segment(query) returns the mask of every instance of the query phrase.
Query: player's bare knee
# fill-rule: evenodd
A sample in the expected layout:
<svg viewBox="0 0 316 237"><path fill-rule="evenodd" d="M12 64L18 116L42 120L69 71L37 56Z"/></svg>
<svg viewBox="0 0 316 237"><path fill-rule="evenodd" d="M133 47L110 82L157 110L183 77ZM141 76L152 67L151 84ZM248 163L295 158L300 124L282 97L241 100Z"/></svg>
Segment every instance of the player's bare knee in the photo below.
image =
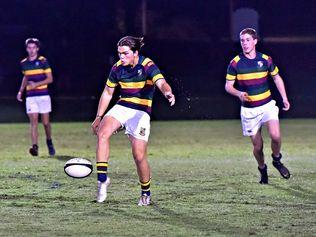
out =
<svg viewBox="0 0 316 237"><path fill-rule="evenodd" d="M36 120L31 120L31 126L34 127L38 126L38 121Z"/></svg>
<svg viewBox="0 0 316 237"><path fill-rule="evenodd" d="M281 142L281 138L279 133L274 133L270 134L270 135L272 142L276 143L280 143Z"/></svg>
<svg viewBox="0 0 316 237"><path fill-rule="evenodd" d="M42 123L45 128L49 128L50 127L50 123L48 122L42 122Z"/></svg>
<svg viewBox="0 0 316 237"><path fill-rule="evenodd" d="M133 157L136 163L141 163L146 157L144 153L142 152L134 152Z"/></svg>
<svg viewBox="0 0 316 237"><path fill-rule="evenodd" d="M98 131L97 136L99 141L102 141L110 139L111 135L112 135L112 133L108 131Z"/></svg>

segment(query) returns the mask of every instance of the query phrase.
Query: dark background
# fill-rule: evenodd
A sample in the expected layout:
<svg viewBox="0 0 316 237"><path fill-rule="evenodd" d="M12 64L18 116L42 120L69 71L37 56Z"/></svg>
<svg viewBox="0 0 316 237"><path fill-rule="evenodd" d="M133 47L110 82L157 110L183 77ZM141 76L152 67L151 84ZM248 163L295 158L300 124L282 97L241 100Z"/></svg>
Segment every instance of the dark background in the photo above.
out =
<svg viewBox="0 0 316 237"><path fill-rule="evenodd" d="M172 86L177 97L177 102L174 108L170 108L167 102L157 90L154 102L153 119L219 119L238 118L239 102L224 91L226 68L231 59L240 51L239 43L232 40L233 27L236 23L231 20L235 11L242 8L250 8L258 12L258 30L260 38L258 50L270 55L278 66L285 82L292 107L288 113L280 113L283 118L316 118L316 77L315 73L316 65L316 0L297 1L265 0L248 1L228 0L219 1L141 0L133 1L81 0L12 0L0 2L0 121L5 122L27 121L24 105L16 101L15 97L21 83L20 60L26 57L24 42L26 38L33 37L39 38L42 43L41 54L47 57L53 70L54 82L50 87L53 100L53 117L54 121L90 120L94 118L99 97L104 87L111 65L117 61L116 43L124 35L145 36L145 45L143 54L154 60ZM271 84L274 97L280 107L281 100L273 84ZM146 29L142 26L146 18Z"/></svg>

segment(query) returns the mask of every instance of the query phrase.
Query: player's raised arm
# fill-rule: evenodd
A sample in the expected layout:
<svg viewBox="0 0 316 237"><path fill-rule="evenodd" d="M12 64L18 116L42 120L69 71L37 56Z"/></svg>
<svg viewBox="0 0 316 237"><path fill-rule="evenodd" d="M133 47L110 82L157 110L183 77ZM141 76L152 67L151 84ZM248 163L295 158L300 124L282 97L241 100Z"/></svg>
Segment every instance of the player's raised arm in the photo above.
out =
<svg viewBox="0 0 316 237"><path fill-rule="evenodd" d="M101 120L113 96L113 94L115 90L115 88L112 88L108 86L106 86L101 96L99 101L98 108L95 120L94 121L91 126L92 128L93 133L96 134Z"/></svg>
<svg viewBox="0 0 316 237"><path fill-rule="evenodd" d="M23 101L22 96L25 89L27 85L28 80L26 80L28 79L24 76L22 80L21 85L16 98L17 98L17 100L21 102Z"/></svg>
<svg viewBox="0 0 316 237"><path fill-rule="evenodd" d="M165 79L160 79L156 81L156 85L165 97L166 98L167 98L170 103L170 106L173 106L175 103L175 97L172 92L172 90L170 86L166 81Z"/></svg>
<svg viewBox="0 0 316 237"><path fill-rule="evenodd" d="M283 108L284 111L288 111L290 108L290 104L288 100L286 91L285 86L283 80L279 74L275 74L277 75L272 76L275 84L282 98L284 107Z"/></svg>

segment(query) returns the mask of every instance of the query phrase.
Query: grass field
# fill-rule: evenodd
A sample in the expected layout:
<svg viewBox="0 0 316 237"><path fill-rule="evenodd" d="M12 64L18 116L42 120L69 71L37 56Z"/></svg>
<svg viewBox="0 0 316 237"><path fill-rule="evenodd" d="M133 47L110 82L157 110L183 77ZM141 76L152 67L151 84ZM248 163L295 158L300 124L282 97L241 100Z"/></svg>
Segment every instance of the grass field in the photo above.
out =
<svg viewBox="0 0 316 237"><path fill-rule="evenodd" d="M89 123L53 123L55 143L58 155L54 158L48 158L42 128L40 140L40 156L36 159L26 153L29 145L28 124L0 124L0 236L251 236L316 236L316 168L315 164L316 144L316 120L282 120L284 162L288 165L293 175L290 180L283 180L271 164L268 138L265 132L267 161L271 184L263 186L258 184L258 172L251 150L249 139L242 137L239 121L197 121L153 122L149 151L149 158L153 175L152 189L153 205L149 207L138 207L139 189L137 177L127 140L122 133L114 136L111 143L111 158L109 172L112 182L106 203L101 204L95 203L96 185L96 173L83 180L71 179L64 174L63 167L65 161L73 157L83 157L93 161L96 140L90 133Z"/></svg>

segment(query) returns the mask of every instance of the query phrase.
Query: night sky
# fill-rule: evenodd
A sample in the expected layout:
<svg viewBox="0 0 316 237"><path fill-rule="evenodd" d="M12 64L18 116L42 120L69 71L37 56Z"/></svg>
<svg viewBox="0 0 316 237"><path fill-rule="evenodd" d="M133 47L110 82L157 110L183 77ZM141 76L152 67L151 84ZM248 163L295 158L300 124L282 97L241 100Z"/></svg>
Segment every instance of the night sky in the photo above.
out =
<svg viewBox="0 0 316 237"><path fill-rule="evenodd" d="M315 67L316 45L316 0L298 1L262 0L254 1L213 1L147 0L147 21L144 54L155 61L171 84L181 101L189 97L217 98L224 105L233 99L226 95L224 88L226 68L229 62L240 50L238 43L231 41L231 30L230 13L241 8L252 8L259 13L259 32L261 40L258 50L271 55L280 69L292 99L299 109L293 111L291 117L302 117L307 109L303 107L315 102L314 96L316 85ZM127 35L142 36L142 1L119 1L93 0L89 1L59 0L14 0L0 2L0 89L1 97L15 97L22 78L19 63L26 55L23 42L29 37L38 37L42 42L41 54L47 57L53 69L55 80L50 92L56 97L67 96L99 96L102 90L111 65L117 60L116 43L121 37ZM287 38L298 38L296 43L272 42L267 39L282 39ZM316 116L315 105L308 116Z"/></svg>

